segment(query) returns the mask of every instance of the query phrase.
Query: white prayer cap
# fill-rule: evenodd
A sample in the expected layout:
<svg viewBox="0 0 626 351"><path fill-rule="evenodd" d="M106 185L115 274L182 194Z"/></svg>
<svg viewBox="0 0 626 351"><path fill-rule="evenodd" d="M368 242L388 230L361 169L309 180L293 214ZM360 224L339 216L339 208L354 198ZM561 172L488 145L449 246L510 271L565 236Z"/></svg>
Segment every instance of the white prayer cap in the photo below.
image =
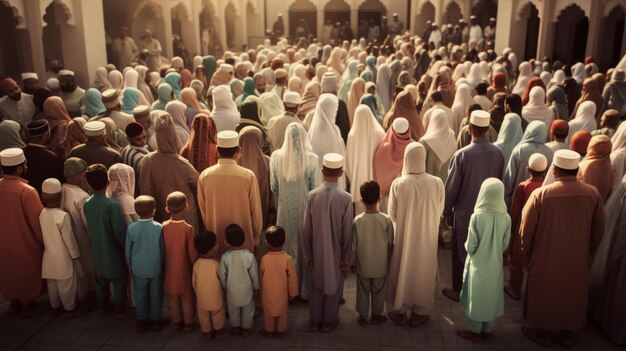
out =
<svg viewBox="0 0 626 351"><path fill-rule="evenodd" d="M234 70L233 66L229 64L226 63L222 63L220 66L220 70L227 72L233 72Z"/></svg>
<svg viewBox="0 0 626 351"><path fill-rule="evenodd" d="M0 152L0 161L2 166L16 166L21 164L27 161L21 148L9 148Z"/></svg>
<svg viewBox="0 0 626 351"><path fill-rule="evenodd" d="M139 105L132 109L134 110L132 111L134 116L141 116L150 112L150 110L149 106L145 105Z"/></svg>
<svg viewBox="0 0 626 351"><path fill-rule="evenodd" d="M337 75L333 72L325 72L322 77L320 85L321 85L321 93L332 93L336 91L337 89Z"/></svg>
<svg viewBox="0 0 626 351"><path fill-rule="evenodd" d="M74 76L74 72L70 70L64 69L63 69L59 71L58 76Z"/></svg>
<svg viewBox="0 0 626 351"><path fill-rule="evenodd" d="M548 163L547 159L543 154L539 153L535 153L530 156L528 163L529 168L537 172L542 172L546 170L548 165Z"/></svg>
<svg viewBox="0 0 626 351"><path fill-rule="evenodd" d="M396 17L399 15L397 13L393 13L393 16Z"/></svg>
<svg viewBox="0 0 626 351"><path fill-rule="evenodd" d="M300 96L297 92L289 91L284 94L283 98L283 102L286 104L296 105L300 104L301 100Z"/></svg>
<svg viewBox="0 0 626 351"><path fill-rule="evenodd" d="M274 71L274 74L275 78L279 79L282 78L286 78L288 77L288 73L285 69L279 68Z"/></svg>
<svg viewBox="0 0 626 351"><path fill-rule="evenodd" d="M223 148L231 148L238 147L239 145L239 135L237 132L228 130L229 131L222 131L218 133L217 137L217 141L218 147Z"/></svg>
<svg viewBox="0 0 626 351"><path fill-rule="evenodd" d="M50 78L49 80L48 78L46 85L47 83L48 88L52 90L56 90L60 89L60 83L58 79L56 78Z"/></svg>
<svg viewBox="0 0 626 351"><path fill-rule="evenodd" d="M106 133L106 126L104 122L98 121L92 121L86 123L83 128L86 136L98 136L105 135Z"/></svg>
<svg viewBox="0 0 626 351"><path fill-rule="evenodd" d="M38 77L37 73L31 72L25 72L21 74L21 76L22 80L33 79L38 79Z"/></svg>
<svg viewBox="0 0 626 351"><path fill-rule="evenodd" d="M182 68L184 65L183 59L181 57L177 56L176 56L171 59L171 67L178 68Z"/></svg>
<svg viewBox="0 0 626 351"><path fill-rule="evenodd" d="M395 132L399 134L404 134L408 132L409 128L409 123L407 119L400 117L394 120L392 124L392 127Z"/></svg>
<svg viewBox="0 0 626 351"><path fill-rule="evenodd" d="M491 17L489 20L493 22L497 21L496 20L495 18Z"/></svg>
<svg viewBox="0 0 626 351"><path fill-rule="evenodd" d="M490 116L489 112L481 110L473 110L470 116L470 124L471 124L478 127L488 127L490 123Z"/></svg>
<svg viewBox="0 0 626 351"><path fill-rule="evenodd" d="M340 169L343 167L344 163L344 157L341 155L337 153L328 153L324 155L323 160L323 165L325 168L332 169Z"/></svg>
<svg viewBox="0 0 626 351"><path fill-rule="evenodd" d="M580 160L580 154L571 150L563 149L555 152L553 160L554 167L555 166L562 169L571 170L577 170Z"/></svg>
<svg viewBox="0 0 626 351"><path fill-rule="evenodd" d="M62 188L61 184L59 180L55 178L47 178L42 184L42 192L48 194L56 194L61 192Z"/></svg>
<svg viewBox="0 0 626 351"><path fill-rule="evenodd" d="M471 15L470 18L471 19L476 19L476 16L475 15Z"/></svg>

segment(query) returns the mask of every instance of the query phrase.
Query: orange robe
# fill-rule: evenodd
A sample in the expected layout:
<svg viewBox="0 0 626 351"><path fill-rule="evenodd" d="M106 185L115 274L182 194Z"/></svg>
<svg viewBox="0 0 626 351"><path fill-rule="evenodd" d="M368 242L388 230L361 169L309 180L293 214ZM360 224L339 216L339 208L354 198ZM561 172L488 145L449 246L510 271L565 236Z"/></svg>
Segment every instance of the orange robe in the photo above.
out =
<svg viewBox="0 0 626 351"><path fill-rule="evenodd" d="M298 284L296 270L292 258L283 251L272 251L262 257L260 269L263 304L263 310L265 314L274 317L278 317L287 311L289 298L297 296L298 292Z"/></svg>
<svg viewBox="0 0 626 351"><path fill-rule="evenodd" d="M39 218L43 206L35 189L27 184L25 180L16 176L5 175L0 181L0 221L2 228L0 232L0 292L9 300L18 300L23 304L30 304L42 293L42 283L41 272L44 247Z"/></svg>
<svg viewBox="0 0 626 351"><path fill-rule="evenodd" d="M168 220L163 223L163 236L165 256L165 279L164 288L165 292L171 295L177 295L192 293L192 272L194 263L198 259L198 255L194 245L194 231L192 226L183 221Z"/></svg>

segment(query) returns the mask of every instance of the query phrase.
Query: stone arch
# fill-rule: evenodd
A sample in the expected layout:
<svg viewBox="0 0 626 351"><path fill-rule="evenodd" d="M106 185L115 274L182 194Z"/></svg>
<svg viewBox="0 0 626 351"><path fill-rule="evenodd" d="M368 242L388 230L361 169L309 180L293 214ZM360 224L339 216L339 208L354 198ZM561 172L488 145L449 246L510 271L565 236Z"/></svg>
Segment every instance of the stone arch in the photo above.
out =
<svg viewBox="0 0 626 351"><path fill-rule="evenodd" d="M617 3L610 7L601 20L600 27L601 39L604 44L601 50L597 50L596 57L596 61L601 70L605 70L616 65L619 61L626 45L624 35L626 24L626 7L619 3Z"/></svg>
<svg viewBox="0 0 626 351"><path fill-rule="evenodd" d="M483 28L488 25L490 18L497 18L497 7L498 5L497 0L478 0L472 7L472 15L476 16L479 25Z"/></svg>
<svg viewBox="0 0 626 351"><path fill-rule="evenodd" d="M22 3L14 0L0 0L0 6L3 5L12 11L13 17L17 19L17 21L16 28L24 28L25 26L25 20L23 15L24 11Z"/></svg>
<svg viewBox="0 0 626 351"><path fill-rule="evenodd" d="M622 1L624 0L608 0L604 6L603 17L609 16L609 15L612 11L620 9L625 12L626 12L626 4Z"/></svg>
<svg viewBox="0 0 626 351"><path fill-rule="evenodd" d="M445 10L443 20L444 23L453 24L457 24L461 18L462 19L463 19L463 15L461 7L457 1L450 1L445 8Z"/></svg>
<svg viewBox="0 0 626 351"><path fill-rule="evenodd" d="M426 27L427 21L435 22L436 9L432 2L429 0L423 3L418 14L415 16L414 23L414 30L416 34L421 36L427 28Z"/></svg>
<svg viewBox="0 0 626 351"><path fill-rule="evenodd" d="M349 4L344 0L329 0L324 6L324 24L328 21L334 24L334 23L339 22L343 24L347 21L350 22L350 13L351 9Z"/></svg>
<svg viewBox="0 0 626 351"><path fill-rule="evenodd" d="M589 20L582 8L576 4L571 4L560 12L557 18L555 33L570 33L570 35L559 37L559 40L555 40L553 54L555 59L560 59L570 64L584 60L588 33L589 29Z"/></svg>
<svg viewBox="0 0 626 351"><path fill-rule="evenodd" d="M248 1L246 5L246 12L247 34L247 43L250 48L256 48L259 44L263 44L265 38L264 34L265 30L263 22L262 14L257 12L254 5L252 1Z"/></svg>
<svg viewBox="0 0 626 351"><path fill-rule="evenodd" d="M183 42L189 54L191 54L196 46L195 41L192 17L191 12L187 4L183 2L181 2L170 8L170 17L172 28L172 34L182 39ZM190 57L180 54L180 47L179 43L175 37L173 37L173 55L182 57L186 66L191 67Z"/></svg>
<svg viewBox="0 0 626 351"><path fill-rule="evenodd" d="M259 14L257 1L249 0L248 0L246 4L246 11L248 12L249 7L252 11L254 15L258 15Z"/></svg>
<svg viewBox="0 0 626 351"><path fill-rule="evenodd" d="M54 0L49 3L45 8L42 18L45 24L42 29L43 49L45 62L48 64L53 61L57 60L64 64L64 58L63 41L64 33L71 17L71 14L67 5L60 1Z"/></svg>
<svg viewBox="0 0 626 351"><path fill-rule="evenodd" d="M142 37L145 30L150 29L153 34L153 38L157 39L161 44L163 48L167 47L171 44L167 42L167 38L165 32L165 21L163 8L154 0L143 0L138 4L133 13L131 24L131 36L138 38ZM142 42L138 42L139 48L143 47Z"/></svg>
<svg viewBox="0 0 626 351"><path fill-rule="evenodd" d="M304 21L307 34L317 34L317 7L311 0L296 0L289 6L288 15L288 20L289 26L288 32L292 37L295 33L298 26L302 18Z"/></svg>
<svg viewBox="0 0 626 351"><path fill-rule="evenodd" d="M364 0L360 5L358 9L358 17L359 23L361 20L372 21L377 24L381 23L381 18L387 14L387 9L385 5L379 0Z"/></svg>
<svg viewBox="0 0 626 351"><path fill-rule="evenodd" d="M29 57L33 57L30 53L30 40L27 29L20 25L20 20L23 24L24 18L20 16L19 9L11 4L7 1L0 1L0 29L3 37L0 41L0 76L8 75L14 77L16 81L20 81L20 73L31 69Z"/></svg>
<svg viewBox="0 0 626 351"><path fill-rule="evenodd" d="M45 14L48 7L54 3L55 3L55 6L59 6L60 10L64 13L67 18L65 23L69 25L74 25L74 21L72 8L73 4L65 2L65 0L51 0L50 2L44 1L39 1L40 7L40 13ZM44 18L42 18L44 26L46 22Z"/></svg>
<svg viewBox="0 0 626 351"><path fill-rule="evenodd" d="M529 1L520 7L515 19L515 25L516 31L514 34L516 37L511 44L514 51L520 54L519 58L525 60L536 58L537 54L540 23L539 11L536 5L531 1Z"/></svg>
<svg viewBox="0 0 626 351"><path fill-rule="evenodd" d="M198 16L198 23L200 31L201 45L201 54L206 56L210 54L220 56L224 50L222 25L220 16L215 2L211 0L202 0L202 8Z"/></svg>

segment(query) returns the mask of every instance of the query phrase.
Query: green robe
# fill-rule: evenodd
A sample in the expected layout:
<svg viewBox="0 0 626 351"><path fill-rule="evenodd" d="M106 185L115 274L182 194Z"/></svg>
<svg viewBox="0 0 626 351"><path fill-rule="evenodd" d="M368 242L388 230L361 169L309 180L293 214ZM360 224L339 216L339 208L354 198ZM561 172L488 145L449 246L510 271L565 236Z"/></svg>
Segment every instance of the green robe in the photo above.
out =
<svg viewBox="0 0 626 351"><path fill-rule="evenodd" d="M495 178L489 178L482 184L475 209L475 213L471 216L467 241L465 245L468 254L466 259L460 301L468 317L472 320L482 322L489 322L504 314L503 269L503 253L509 243L511 227L511 222L504 203L502 182ZM489 188L485 192L484 188Z"/></svg>
<svg viewBox="0 0 626 351"><path fill-rule="evenodd" d="M448 171L450 159L442 164L441 161L436 154L426 142L420 142L424 147L426 151L426 173L438 177L442 180L444 184L447 180L448 176Z"/></svg>
<svg viewBox="0 0 626 351"><path fill-rule="evenodd" d="M96 275L107 279L114 279L123 276L127 269L125 261L125 227L120 208L118 203L114 200L109 198L104 195L94 195L85 201L83 207L83 211L86 219L92 253L93 262Z"/></svg>

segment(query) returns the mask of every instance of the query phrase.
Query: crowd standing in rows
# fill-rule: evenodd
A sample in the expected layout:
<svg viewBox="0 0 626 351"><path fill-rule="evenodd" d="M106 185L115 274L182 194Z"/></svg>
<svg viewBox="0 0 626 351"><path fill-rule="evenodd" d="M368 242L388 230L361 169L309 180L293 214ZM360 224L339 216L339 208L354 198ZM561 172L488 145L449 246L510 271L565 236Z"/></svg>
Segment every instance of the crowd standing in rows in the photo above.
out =
<svg viewBox="0 0 626 351"><path fill-rule="evenodd" d="M227 52L220 58L195 56L188 67L179 56L164 64L160 56L147 61L131 45L116 49L116 64L98 68L90 88L79 88L69 67L39 85L37 74L23 73L20 84L10 76L0 80L0 155L3 177L0 181L0 291L11 303L10 312L27 316L42 312L35 302L42 293L45 278L51 307L71 318L90 312L89 294L94 292L101 313L123 318L135 313L138 331L162 329L168 322L162 315L164 291L169 298L174 329L192 332L198 323L205 336L221 339L232 334L251 335L254 316L265 314L264 337L286 336L288 301L297 298L309 302L311 331L330 332L337 327L345 277L352 269L357 275L356 320L361 327L390 320L397 325L417 327L429 321L439 283L437 254L439 245L452 250L452 282L441 282L443 295L463 305L469 327L457 334L476 343L491 339L496 318L504 314L504 294L525 304L522 334L542 345L574 343L573 333L592 319L615 343L626 344L626 175L626 80L622 68L600 72L592 57L573 64L547 58L520 62L512 49L493 51L494 21L482 31L473 17L471 26L447 26L443 32L433 23L419 37L406 34L396 15L390 25L360 24L358 40L341 36L329 25L322 42L305 33L290 45L275 24L272 40L242 53ZM225 329L226 311L233 330Z"/></svg>

